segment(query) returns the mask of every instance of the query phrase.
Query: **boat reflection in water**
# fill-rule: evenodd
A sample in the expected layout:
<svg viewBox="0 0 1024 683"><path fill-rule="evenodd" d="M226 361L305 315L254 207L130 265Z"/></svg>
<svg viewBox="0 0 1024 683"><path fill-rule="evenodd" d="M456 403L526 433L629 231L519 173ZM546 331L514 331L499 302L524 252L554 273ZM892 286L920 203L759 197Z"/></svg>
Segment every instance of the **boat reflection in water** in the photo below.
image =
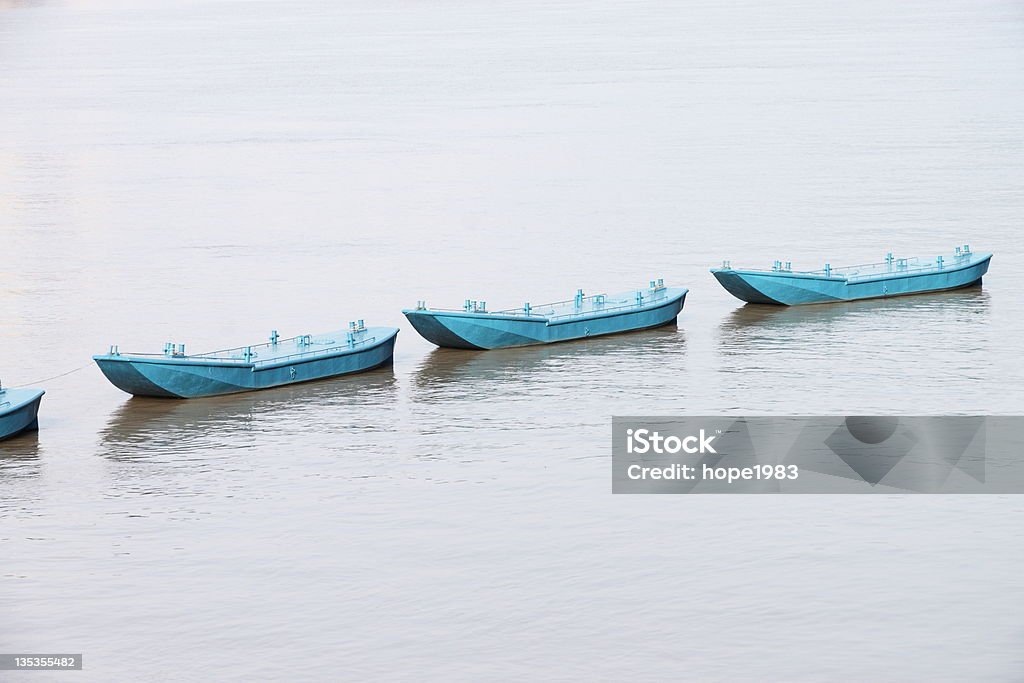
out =
<svg viewBox="0 0 1024 683"><path fill-rule="evenodd" d="M388 366L338 380L325 380L264 390L257 392L182 401L137 397L130 398L114 412L99 436L101 451L110 458L123 460L146 459L168 455L185 460L205 457L213 450L230 451L252 447L259 440L260 445L279 443L282 449L289 449L296 433L340 433L387 428L369 415L374 411L394 403L396 383L392 366Z"/></svg>
<svg viewBox="0 0 1024 683"><path fill-rule="evenodd" d="M978 288L953 292L928 294L892 300L869 300L810 307L782 307L767 305L747 305L733 311L719 324L717 344L719 380L735 396L766 396L755 409L780 413L815 414L866 411L940 412L961 373L999 374L990 363L993 346L1002 343L992 335L990 294ZM795 405L787 393L789 387L806 387L804 402ZM962 401L993 401L982 392L977 396L959 395ZM934 373L936 360L949 372ZM737 407L751 412L756 407L743 403Z"/></svg>
<svg viewBox="0 0 1024 683"><path fill-rule="evenodd" d="M494 398L531 400L547 393L569 397L574 386L585 392L623 391L631 368L643 366L649 369L651 362L663 363L667 374L674 359L681 360L685 350L685 334L674 323L667 326L632 333L628 335L588 339L558 344L479 351L436 348L427 355L413 374L413 390L417 401L435 402L452 400L467 402ZM638 377L647 374L637 372L632 375Z"/></svg>
<svg viewBox="0 0 1024 683"><path fill-rule="evenodd" d="M848 327L864 331L885 330L899 327L903 329L915 325L962 323L977 319L989 313L990 295L979 285L953 291L922 294L890 299L873 299L835 303L828 306L807 307L748 304L734 309L720 325L720 338L725 345L744 339L769 339L791 332L826 332Z"/></svg>
<svg viewBox="0 0 1024 683"><path fill-rule="evenodd" d="M5 441L0 444L0 480L7 480L38 476L41 470L41 463L39 457L39 432L35 431L21 433L18 438ZM4 508L0 502L0 509Z"/></svg>

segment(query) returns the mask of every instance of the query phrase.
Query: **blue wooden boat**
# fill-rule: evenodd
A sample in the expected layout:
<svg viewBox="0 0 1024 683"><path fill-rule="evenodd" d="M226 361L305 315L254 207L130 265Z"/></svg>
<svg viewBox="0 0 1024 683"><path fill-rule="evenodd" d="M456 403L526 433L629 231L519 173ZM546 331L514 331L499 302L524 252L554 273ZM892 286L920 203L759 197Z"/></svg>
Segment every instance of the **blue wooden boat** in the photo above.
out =
<svg viewBox="0 0 1024 683"><path fill-rule="evenodd" d="M37 417L41 399L45 392L39 389L6 389L0 388L0 441L10 438L22 433L39 429Z"/></svg>
<svg viewBox="0 0 1024 683"><path fill-rule="evenodd" d="M896 258L890 253L883 262L845 267L832 267L829 263L820 271L793 271L790 262L775 261L771 270L733 269L728 261L710 271L726 290L741 300L752 303L792 305L823 303L889 297L957 289L981 283L988 269L992 253L973 253L968 245L956 248L952 255L936 257L933 261L914 258Z"/></svg>
<svg viewBox="0 0 1024 683"><path fill-rule="evenodd" d="M651 281L649 288L613 295L599 294L586 297L580 289L573 300L533 306L527 303L521 308L488 312L486 302L466 300L461 310L430 309L421 300L416 309L403 311L413 326L424 338L438 346L467 349L494 349L551 343L651 328L673 323L683 307L687 288L666 288L663 280Z"/></svg>
<svg viewBox="0 0 1024 683"><path fill-rule="evenodd" d="M367 328L361 320L350 324L349 329L322 335L305 335L281 340L275 330L267 343L201 354L186 354L184 344L166 343L162 354L123 354L113 345L108 354L93 357L108 380L127 393L139 396L194 398L242 392L299 383L365 371L391 363L398 328L380 327Z"/></svg>

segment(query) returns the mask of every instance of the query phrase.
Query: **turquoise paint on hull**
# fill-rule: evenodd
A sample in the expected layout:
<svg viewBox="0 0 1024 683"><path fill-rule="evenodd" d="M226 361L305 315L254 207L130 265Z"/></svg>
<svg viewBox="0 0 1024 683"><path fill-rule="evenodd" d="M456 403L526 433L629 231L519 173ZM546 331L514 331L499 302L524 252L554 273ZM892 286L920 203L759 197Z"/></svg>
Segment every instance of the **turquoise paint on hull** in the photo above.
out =
<svg viewBox="0 0 1024 683"><path fill-rule="evenodd" d="M11 438L28 431L34 431L38 429L38 412L42 396L45 392L39 389L5 389L0 391L0 441Z"/></svg>
<svg viewBox="0 0 1024 683"><path fill-rule="evenodd" d="M251 391L363 372L391 363L398 329L385 327L367 328L360 327L316 336L310 335L207 354L186 355L172 346L163 355L122 354L114 349L109 354L93 356L95 361L109 381L120 389L132 395L171 398L196 398Z"/></svg>
<svg viewBox="0 0 1024 683"><path fill-rule="evenodd" d="M423 307L403 311L415 329L428 341L442 347L470 349L494 349L552 343L658 327L674 322L682 309L688 289L655 285L649 288L615 295L577 296L576 300L495 312L473 307L469 301L462 311L448 311Z"/></svg>
<svg viewBox="0 0 1024 683"><path fill-rule="evenodd" d="M777 262L772 270L733 269L727 265L710 271L724 288L739 299L751 303L786 305L799 305L883 298L958 289L981 283L983 277L987 272L992 257L990 253L975 254L958 248L954 254L923 262L917 259L894 259L890 256L882 263L836 268L827 267L820 271L793 271Z"/></svg>

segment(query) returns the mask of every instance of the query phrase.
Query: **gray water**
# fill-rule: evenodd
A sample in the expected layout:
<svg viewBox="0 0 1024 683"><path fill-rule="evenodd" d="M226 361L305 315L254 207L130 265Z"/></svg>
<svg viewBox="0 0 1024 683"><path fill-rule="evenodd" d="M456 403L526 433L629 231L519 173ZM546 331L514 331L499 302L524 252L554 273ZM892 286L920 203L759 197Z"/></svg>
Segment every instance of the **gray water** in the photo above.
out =
<svg viewBox="0 0 1024 683"><path fill-rule="evenodd" d="M83 652L82 673L4 674L4 681L447 679L1012 681L1024 679L1024 504L1014 496L612 497L609 486L612 414L1020 414L1024 407L1021 217L1024 211L1024 11L1016 2L615 3L535 2L0 2L0 377L12 387L86 367L46 382L40 433L0 445L0 652ZM353 319L402 327L394 367L347 379L190 403L128 399L88 362L114 342L126 351L159 351L168 339L202 351L265 338L338 329ZM552 347L478 353L435 350L399 314L420 299L441 308L483 298L493 308L634 288L657 276L692 289L678 327ZM808 309L743 308L706 273L721 260L762 267L778 257L802 268L943 253L962 243L997 254L982 290Z"/></svg>

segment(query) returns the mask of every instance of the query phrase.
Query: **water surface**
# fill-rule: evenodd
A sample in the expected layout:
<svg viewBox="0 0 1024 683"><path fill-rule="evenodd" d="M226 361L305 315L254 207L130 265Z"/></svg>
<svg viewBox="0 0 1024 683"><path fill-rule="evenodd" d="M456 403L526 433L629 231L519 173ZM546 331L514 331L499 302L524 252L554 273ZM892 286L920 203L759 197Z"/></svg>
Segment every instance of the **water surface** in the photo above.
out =
<svg viewBox="0 0 1024 683"><path fill-rule="evenodd" d="M84 652L86 665L74 680L586 679L591 680L1021 680L1022 566L1024 505L1015 497L612 497L608 446L612 414L1020 413L1024 407L1021 217L1024 212L1024 14L1016 2L664 3L269 2L0 2L0 377L12 387L86 367L46 383L40 433L0 446L0 651ZM337 328L354 319L402 327L394 366L353 378L189 403L129 398L107 383L88 359L116 342L124 350L159 351L167 340L198 350ZM437 350L419 338L399 313L420 299L447 308L472 297L499 308L636 287L657 276L692 289L678 326L607 339L488 353ZM706 271L721 261L765 267L777 258L805 268L947 252L962 242L997 254L982 290L790 310L742 307Z"/></svg>

